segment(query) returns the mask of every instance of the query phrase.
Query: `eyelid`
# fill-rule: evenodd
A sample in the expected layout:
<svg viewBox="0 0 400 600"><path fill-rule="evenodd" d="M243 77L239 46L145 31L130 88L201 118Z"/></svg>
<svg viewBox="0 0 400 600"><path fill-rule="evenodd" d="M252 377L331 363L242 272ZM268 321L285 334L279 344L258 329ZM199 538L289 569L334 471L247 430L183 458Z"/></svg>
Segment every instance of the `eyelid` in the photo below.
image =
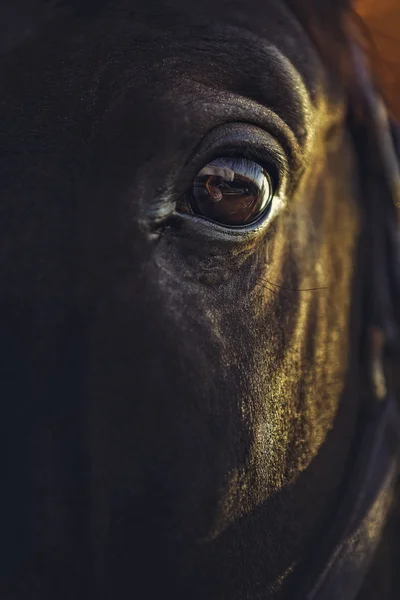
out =
<svg viewBox="0 0 400 600"><path fill-rule="evenodd" d="M285 195L291 176L288 160L284 150L278 141L266 131L255 125L248 123L239 123L235 122L219 126L208 133L196 148L182 170L180 180L182 185L178 193L183 194L189 187L200 170L209 163L221 156L236 158L244 158L255 162L267 170L271 177L275 193Z"/></svg>

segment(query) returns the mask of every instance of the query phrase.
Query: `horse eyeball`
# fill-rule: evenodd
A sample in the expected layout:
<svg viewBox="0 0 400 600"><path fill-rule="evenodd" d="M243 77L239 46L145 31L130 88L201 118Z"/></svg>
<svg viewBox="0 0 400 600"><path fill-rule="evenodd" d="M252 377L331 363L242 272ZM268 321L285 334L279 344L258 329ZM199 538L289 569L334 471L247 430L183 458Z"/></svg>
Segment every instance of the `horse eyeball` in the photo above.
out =
<svg viewBox="0 0 400 600"><path fill-rule="evenodd" d="M242 158L230 158L226 157L213 160L199 171L193 183L192 188L187 197L187 201L193 213L200 215L226 226L243 226L254 222L259 219L269 206L272 199L273 191L270 176L265 169L253 161Z"/></svg>

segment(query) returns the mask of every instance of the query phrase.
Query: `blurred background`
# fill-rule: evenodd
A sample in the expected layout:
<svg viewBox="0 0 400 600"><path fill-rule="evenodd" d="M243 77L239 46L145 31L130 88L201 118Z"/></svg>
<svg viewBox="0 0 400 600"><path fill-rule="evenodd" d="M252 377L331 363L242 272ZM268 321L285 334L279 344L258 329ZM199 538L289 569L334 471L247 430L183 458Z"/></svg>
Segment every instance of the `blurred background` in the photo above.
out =
<svg viewBox="0 0 400 600"><path fill-rule="evenodd" d="M383 88L387 100L396 118L400 121L400 0L356 0L355 8L366 29L367 39L371 40L368 45L371 62L377 77Z"/></svg>

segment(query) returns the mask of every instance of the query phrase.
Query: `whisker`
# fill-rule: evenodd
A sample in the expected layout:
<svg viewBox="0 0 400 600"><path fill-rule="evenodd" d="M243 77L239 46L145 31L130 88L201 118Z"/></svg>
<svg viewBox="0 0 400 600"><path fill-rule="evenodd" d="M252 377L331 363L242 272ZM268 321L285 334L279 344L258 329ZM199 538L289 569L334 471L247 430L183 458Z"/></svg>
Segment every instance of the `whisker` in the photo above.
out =
<svg viewBox="0 0 400 600"><path fill-rule="evenodd" d="M319 287L307 288L290 288L283 286L281 286L271 281L269 281L270 285L271 285L277 288L289 291L298 292L307 292L316 291L327 290L328 286Z"/></svg>
<svg viewBox="0 0 400 600"><path fill-rule="evenodd" d="M268 287L271 286L271 282L266 279L262 277L261 276L260 280L257 285L261 285L259 284L261 283L265 286L267 290L273 293L278 296L279 292L275 289L272 287ZM299 309L302 305L299 303L290 298L287 294L283 294L284 297L286 301L287 301L294 306L298 307ZM280 289L284 289L286 288L282 288Z"/></svg>

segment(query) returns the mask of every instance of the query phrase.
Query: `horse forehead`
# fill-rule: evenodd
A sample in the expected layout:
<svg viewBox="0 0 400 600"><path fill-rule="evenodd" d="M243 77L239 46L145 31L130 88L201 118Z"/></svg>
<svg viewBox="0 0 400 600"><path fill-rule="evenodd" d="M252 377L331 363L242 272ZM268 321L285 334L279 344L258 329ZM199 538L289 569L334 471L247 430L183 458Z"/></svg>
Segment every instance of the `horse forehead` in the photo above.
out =
<svg viewBox="0 0 400 600"><path fill-rule="evenodd" d="M257 55L263 56L266 43L286 57L310 84L310 88L314 86L316 79L320 78L322 69L312 45L304 30L282 0L272 0L267 3L256 0L252 0L248 3L223 0L212 1L206 0L200 4L190 1L174 0L166 1L152 0L146 3L132 1L123 3L123 7L119 11L116 7L110 12L105 11L98 19L99 26L102 30L105 24L115 23L111 27L117 37L112 40L114 46L121 46L124 40L130 40L135 46L135 50L140 50L140 43L147 52L162 57L169 51L172 41L186 53L186 59L193 55L202 56L208 60L209 70L213 67L212 60L227 49L230 53L230 70L237 61L244 72L243 53L248 59L245 68L250 73L258 69ZM142 63L146 63L146 57L139 52L130 59ZM275 59L271 53L269 60Z"/></svg>
<svg viewBox="0 0 400 600"><path fill-rule="evenodd" d="M225 0L209 1L195 4L193 0L150 0L145 3L137 0L103 1L96 3L67 0L50 8L43 15L44 29L53 30L53 35L43 35L37 26L36 39L41 50L35 63L35 58L28 59L30 69L47 70L45 62L49 61L62 73L64 65L56 66L56 61L68 64L68 87L76 97L82 84L82 92L94 106L102 92L109 95L112 85L112 102L119 96L134 92L136 103L130 110L137 113L147 103L163 105L162 118L167 118L166 106L170 112L184 101L181 82L188 79L208 86L210 91L217 89L232 91L244 97L248 96L273 109L281 107L297 117L301 112L300 122L309 121L307 100L317 104L323 94L326 75L310 41L282 0L272 0L267 3L257 0L229 2ZM39 72L37 80L32 81L30 95L34 94L34 89L49 86L49 77L40 84L41 76ZM26 27L26 7L30 2L21 0L21 21L28 32L35 28ZM79 110L85 104L76 102L71 94L70 104L74 102ZM39 15L41 3L36 0L34 13ZM276 93L275 102L268 92L268 88ZM186 104L183 114L190 114L190 107ZM70 47L62 45L65 38L69 39ZM85 18L76 18L75 12L83 14ZM289 90L300 92L290 95ZM60 80L60 89L65 84Z"/></svg>
<svg viewBox="0 0 400 600"><path fill-rule="evenodd" d="M268 40L279 48L295 62L300 69L315 74L315 62L310 55L310 43L302 28L297 22L283 0L271 0L267 3L262 0L237 1L223 0L205 0L199 4L191 0L149 0L145 2L138 0L100 0L96 2L71 0L47 2L43 0L17 0L12 6L5 2L0 8L0 32L4 31L0 45L0 50L12 48L25 39L41 35L43 29L55 27L62 36L63 28L83 32L86 28L85 42L89 45L95 37L96 27L107 39L107 31L113 30L117 37L113 41L113 46L118 48L125 39L130 38L132 43L136 43L138 38L149 38L157 42L158 51L162 55L163 49L162 36L169 35L177 40L181 37L199 37L192 28L215 26L238 26L254 34L260 39ZM238 40L233 32L228 36L234 59ZM102 50L106 53L110 51L104 44ZM251 70L253 65L248 64L247 68Z"/></svg>
<svg viewBox="0 0 400 600"><path fill-rule="evenodd" d="M139 99L146 95L145 88L154 90L160 101L165 97L164 90L171 97L179 97L182 89L180 84L185 78L208 85L210 89L220 89L234 91L244 97L250 97L271 108L286 108L291 103L290 112L303 122L309 121L310 103L317 106L325 103L328 87L328 75L307 35L282 0L273 0L267 3L254 0L249 3L220 0L214 3L207 0L200 5L181 1L159 2L154 0L149 3L127 2L136 9L132 11L122 10L114 25L109 41L109 53L116 51L129 61Z"/></svg>
<svg viewBox="0 0 400 600"><path fill-rule="evenodd" d="M211 126L214 116L220 121L257 119L256 114L263 106L278 115L300 139L304 135L307 124L311 125L312 115L317 104L313 86L306 81L290 59L268 40L261 40L237 28L217 28L213 27L188 40L183 37L163 42L162 57L157 43L138 43L132 53L128 49L124 68L113 64L103 78L114 84L114 93L106 117L107 122L119 121L125 117L129 120L139 116L139 126L143 128L147 119L153 124L157 123L159 133L166 128L171 134L174 124L180 128L175 134L189 129L195 136L196 125L206 120Z"/></svg>
<svg viewBox="0 0 400 600"><path fill-rule="evenodd" d="M168 124L168 130L174 121L181 125L188 125L187 118L192 118L190 126L194 133L195 126L205 113L211 114L224 103L227 107L249 99L276 112L300 136L312 122L313 108L317 107L325 93L326 74L312 46L296 22L287 15L286 25L279 20L279 11L272 15L268 9L271 17L263 16L265 27L251 27L253 23L231 15L230 19L218 19L218 13L213 13L214 18L208 23L195 20L191 23L182 23L178 15L168 16L155 23L150 13L136 14L133 20L126 16L112 24L106 43L105 52L110 67L103 69L104 59L101 65L103 80L107 80L106 87L113 81L114 89L111 109L107 117L112 119L115 104L123 108L118 112L119 119L126 108L132 116L140 114L141 126L148 117L152 123ZM275 22L286 32L285 37L277 33Z"/></svg>

